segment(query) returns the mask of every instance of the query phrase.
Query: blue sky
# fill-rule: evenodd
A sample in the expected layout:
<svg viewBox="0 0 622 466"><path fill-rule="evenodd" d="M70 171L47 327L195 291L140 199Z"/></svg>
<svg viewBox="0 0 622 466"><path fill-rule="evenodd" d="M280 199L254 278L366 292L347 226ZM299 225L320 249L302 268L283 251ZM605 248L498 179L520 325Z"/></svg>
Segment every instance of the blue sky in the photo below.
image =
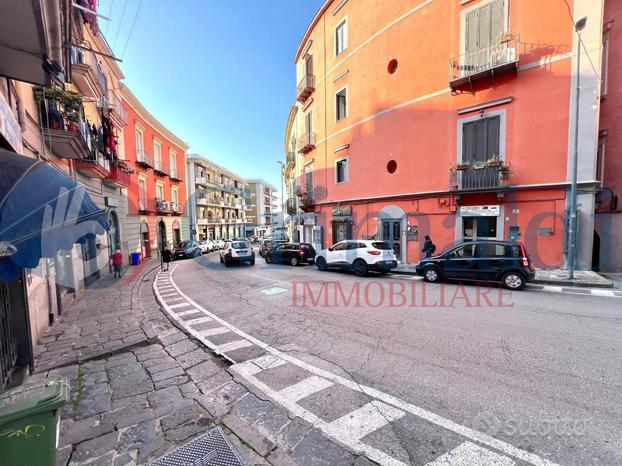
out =
<svg viewBox="0 0 622 466"><path fill-rule="evenodd" d="M125 82L151 113L189 145L189 151L203 154L214 161L246 177L260 177L280 188L280 174L276 161L283 159L284 130L289 110L295 101L295 69L292 61L297 47L307 26L324 0L272 0L262 1L244 0L236 2L229 0L186 0L175 2L160 0L143 0L129 42L127 41L140 0L100 0L99 12L104 15L110 14L111 21L100 20L100 26L116 55L123 59L121 66L126 77Z"/></svg>

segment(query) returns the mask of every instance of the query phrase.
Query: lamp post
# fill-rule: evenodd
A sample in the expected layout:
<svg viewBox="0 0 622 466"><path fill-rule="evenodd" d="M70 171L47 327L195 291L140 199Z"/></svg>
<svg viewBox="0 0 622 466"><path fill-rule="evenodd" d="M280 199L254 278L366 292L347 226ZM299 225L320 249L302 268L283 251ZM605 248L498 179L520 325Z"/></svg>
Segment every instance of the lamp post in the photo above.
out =
<svg viewBox="0 0 622 466"><path fill-rule="evenodd" d="M281 185L281 202L282 224L282 234L284 237L285 225L285 220L284 199L284 162L282 161L278 161L276 162L280 165Z"/></svg>
<svg viewBox="0 0 622 466"><path fill-rule="evenodd" d="M577 66L575 115L574 128L574 148L570 166L571 189L570 194L570 206L568 228L568 279L574 279L577 250L577 229L578 225L577 198L578 165L579 125L579 112L581 92L581 31L585 28L587 21L587 17L583 17L577 21L574 27L578 35L577 52Z"/></svg>

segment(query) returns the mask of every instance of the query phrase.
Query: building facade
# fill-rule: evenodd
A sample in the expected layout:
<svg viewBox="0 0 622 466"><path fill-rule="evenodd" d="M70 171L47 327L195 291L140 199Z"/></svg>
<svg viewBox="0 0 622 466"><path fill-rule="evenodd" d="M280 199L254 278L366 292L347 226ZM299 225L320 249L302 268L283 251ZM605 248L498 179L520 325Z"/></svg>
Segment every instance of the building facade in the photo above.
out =
<svg viewBox="0 0 622 466"><path fill-rule="evenodd" d="M164 246L173 247L190 237L187 213L187 182L185 156L188 146L161 123L144 107L125 85L121 85L120 91L122 96L123 105L128 116L128 125L125 130L125 159L133 169L128 197L127 238L130 252L140 252L143 258L158 257Z"/></svg>
<svg viewBox="0 0 622 466"><path fill-rule="evenodd" d="M430 235L440 251L456 241L480 238L523 240L538 267L559 268L566 265L566 236L576 116L579 122L578 143L578 267L591 268L595 233L595 198L600 182L597 178L597 157L601 58L604 0L569 0L573 18L589 18L582 33L581 90L577 107L577 37L565 3L509 0L432 1L407 0L399 2L327 0L310 24L296 53L297 101L289 115L285 139L289 198L287 205L296 211L296 229L305 241L325 246L346 238L376 238L391 241L401 262L414 263L420 258L424 235Z"/></svg>
<svg viewBox="0 0 622 466"><path fill-rule="evenodd" d="M190 226L193 238L198 240L211 239L230 239L245 237L246 212L245 193L247 186L244 178L214 163L198 154L190 154L187 158L187 168L189 179L189 192Z"/></svg>
<svg viewBox="0 0 622 466"><path fill-rule="evenodd" d="M263 237L277 232L273 230L273 214L278 211L279 207L277 203L276 188L272 185L261 179L247 179L248 186L246 215L249 223L246 229L246 236L256 236Z"/></svg>

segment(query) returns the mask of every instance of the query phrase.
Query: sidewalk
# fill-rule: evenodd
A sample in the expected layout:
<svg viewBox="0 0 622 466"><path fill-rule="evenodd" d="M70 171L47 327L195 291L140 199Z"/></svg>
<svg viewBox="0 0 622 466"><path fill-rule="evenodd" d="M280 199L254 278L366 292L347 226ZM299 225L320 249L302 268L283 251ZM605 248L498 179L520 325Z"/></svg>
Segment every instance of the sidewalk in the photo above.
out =
<svg viewBox="0 0 622 466"><path fill-rule="evenodd" d="M70 403L62 409L58 461L62 466L107 465L122 466L148 463L215 426L222 428L230 442L248 465L287 466L291 465L362 466L374 464L333 442L300 418L292 418L286 411L261 398L261 394L251 392L228 372L228 363L212 354L173 326L160 310L152 291L152 281L158 264L147 262L142 266L127 270L134 275L118 279L104 278L88 290L44 336L36 352L36 370L30 381L38 380L49 374L60 374L69 378L72 389Z"/></svg>
<svg viewBox="0 0 622 466"><path fill-rule="evenodd" d="M590 288L613 288L615 283L611 280L595 272L586 270L577 270L575 273L575 279L571 280L567 278L568 274L568 270L555 269L557 270L536 270L536 275L533 283L538 284L543 284L563 286L585 287ZM415 264L399 264L397 268L392 270L392 273L407 275L417 275L415 269Z"/></svg>

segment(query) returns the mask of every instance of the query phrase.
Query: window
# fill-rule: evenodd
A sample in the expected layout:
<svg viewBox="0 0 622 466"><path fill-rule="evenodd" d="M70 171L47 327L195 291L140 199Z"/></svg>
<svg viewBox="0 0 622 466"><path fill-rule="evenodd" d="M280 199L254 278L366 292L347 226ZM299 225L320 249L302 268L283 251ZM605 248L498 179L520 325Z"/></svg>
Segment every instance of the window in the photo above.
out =
<svg viewBox="0 0 622 466"><path fill-rule="evenodd" d="M136 156L136 157L138 161L143 161L144 149L144 143L143 134L141 130L137 128L136 129L135 134Z"/></svg>
<svg viewBox="0 0 622 466"><path fill-rule="evenodd" d="M177 205L178 203L178 190L176 189L171 189L171 200L174 205Z"/></svg>
<svg viewBox="0 0 622 466"><path fill-rule="evenodd" d="M501 116L494 116L496 117L484 118L469 122L463 124L462 128L463 138L462 143L463 147L462 152L462 161L466 163L479 162L485 162L492 158L499 157L500 153L500 134Z"/></svg>
<svg viewBox="0 0 622 466"><path fill-rule="evenodd" d="M310 110L305 116L305 134L309 139L312 132L312 113Z"/></svg>
<svg viewBox="0 0 622 466"><path fill-rule="evenodd" d="M601 97L606 97L608 89L608 81L609 55L610 33L613 26L613 21L609 21L609 22L605 24L603 35L603 50L601 76Z"/></svg>
<svg viewBox="0 0 622 466"><path fill-rule="evenodd" d="M336 161L336 183L342 183L348 181L348 162L347 158Z"/></svg>
<svg viewBox="0 0 622 466"><path fill-rule="evenodd" d="M478 257L506 257L506 246L501 244L489 243L491 244L477 244L477 253Z"/></svg>
<svg viewBox="0 0 622 466"><path fill-rule="evenodd" d="M338 121L343 119L347 117L347 88L340 90L336 95L335 109L336 115L336 120Z"/></svg>
<svg viewBox="0 0 622 466"><path fill-rule="evenodd" d="M177 178L177 169L176 158L176 154L174 151L170 151L169 153L170 173L171 177L176 178Z"/></svg>
<svg viewBox="0 0 622 466"><path fill-rule="evenodd" d="M147 204L147 196L146 183L145 179L139 178L138 182L139 184L139 210L146 210Z"/></svg>
<svg viewBox="0 0 622 466"><path fill-rule="evenodd" d="M163 195L163 186L158 184L156 186L156 198L159 200L163 200L164 196Z"/></svg>
<svg viewBox="0 0 622 466"><path fill-rule="evenodd" d="M505 0L496 0L481 7L473 9L468 11L465 18L465 52L468 54L483 50L488 48L499 42L501 35L505 29L504 19L505 13ZM481 59L488 59L487 54L480 54Z"/></svg>
<svg viewBox="0 0 622 466"><path fill-rule="evenodd" d="M311 166L312 165L309 165L305 167L305 185L307 196L310 197L313 195L313 170Z"/></svg>
<svg viewBox="0 0 622 466"><path fill-rule="evenodd" d="M154 150L155 168L160 169L162 169L162 160L161 147L161 143L158 142L154 140Z"/></svg>
<svg viewBox="0 0 622 466"><path fill-rule="evenodd" d="M600 130L597 150L596 173L596 180L604 183L605 156L606 152L606 146L608 131L606 130Z"/></svg>
<svg viewBox="0 0 622 466"><path fill-rule="evenodd" d="M335 29L335 54L338 55L347 49L348 36L347 21L345 18Z"/></svg>

